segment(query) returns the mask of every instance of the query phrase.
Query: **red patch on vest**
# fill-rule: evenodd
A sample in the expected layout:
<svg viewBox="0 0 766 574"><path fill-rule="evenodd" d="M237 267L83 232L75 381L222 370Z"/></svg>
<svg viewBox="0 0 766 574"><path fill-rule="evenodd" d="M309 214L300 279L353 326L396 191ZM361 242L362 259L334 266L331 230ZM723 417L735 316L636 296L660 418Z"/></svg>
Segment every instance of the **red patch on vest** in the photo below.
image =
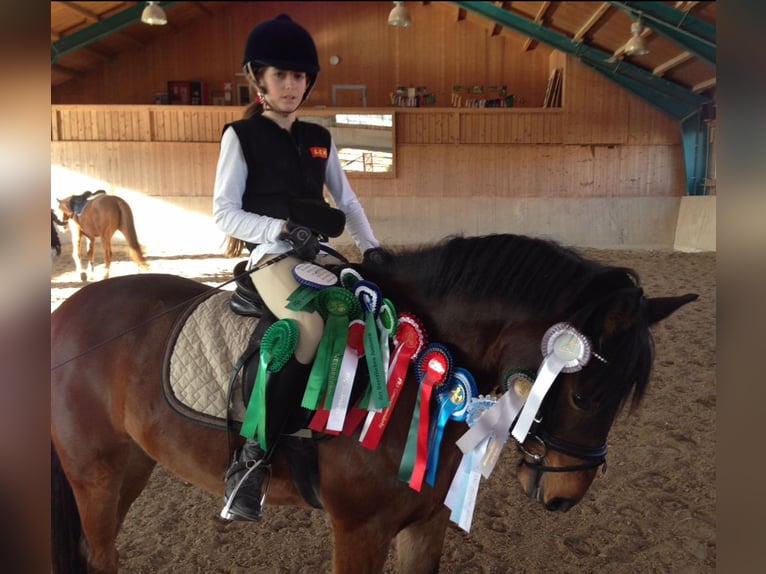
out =
<svg viewBox="0 0 766 574"><path fill-rule="evenodd" d="M317 158L328 159L328 149L324 147L311 147L309 151L310 151L312 157Z"/></svg>

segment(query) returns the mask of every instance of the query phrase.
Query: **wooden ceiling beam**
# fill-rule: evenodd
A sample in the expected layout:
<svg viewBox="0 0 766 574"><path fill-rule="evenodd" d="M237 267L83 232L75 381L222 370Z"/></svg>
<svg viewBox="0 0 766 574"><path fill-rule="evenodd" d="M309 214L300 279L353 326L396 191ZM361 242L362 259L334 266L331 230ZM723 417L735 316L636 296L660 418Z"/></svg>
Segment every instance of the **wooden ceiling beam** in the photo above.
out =
<svg viewBox="0 0 766 574"><path fill-rule="evenodd" d="M666 72L671 69L689 60L693 57L691 53L685 51L655 67L652 71L653 75L662 76Z"/></svg>
<svg viewBox="0 0 766 574"><path fill-rule="evenodd" d="M78 5L73 2L65 2L60 2L60 4L77 13L83 16L91 22L95 23L101 21L101 17L93 12Z"/></svg>
<svg viewBox="0 0 766 574"><path fill-rule="evenodd" d="M675 3L675 8L681 11L685 12L689 12L689 11L700 3L697 1L679 1Z"/></svg>
<svg viewBox="0 0 766 574"><path fill-rule="evenodd" d="M542 2L534 19L535 24L541 25L548 10L551 4L550 0L549 1ZM522 47L522 51L528 51L532 46L536 44L535 40L528 37L525 41Z"/></svg>
<svg viewBox="0 0 766 574"><path fill-rule="evenodd" d="M603 2L597 9L577 31L572 40L581 41L584 39L586 33L601 19L611 6L607 2Z"/></svg>
<svg viewBox="0 0 766 574"><path fill-rule="evenodd" d="M705 90L716 86L716 77L714 77L697 84L692 87L692 91L696 94Z"/></svg>
<svg viewBox="0 0 766 574"><path fill-rule="evenodd" d="M490 37L499 36L502 32L503 28L504 27L497 23L490 29ZM505 10L509 8L511 2L494 2L495 5Z"/></svg>

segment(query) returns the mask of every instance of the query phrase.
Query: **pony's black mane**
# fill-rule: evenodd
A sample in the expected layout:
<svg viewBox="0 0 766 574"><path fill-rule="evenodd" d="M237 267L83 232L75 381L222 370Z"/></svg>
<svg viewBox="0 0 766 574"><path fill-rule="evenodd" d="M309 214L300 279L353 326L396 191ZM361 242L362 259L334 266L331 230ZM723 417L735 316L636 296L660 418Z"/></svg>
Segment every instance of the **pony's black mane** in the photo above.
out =
<svg viewBox="0 0 766 574"><path fill-rule="evenodd" d="M554 304L570 297L574 304L586 287L592 287L594 281L606 282L609 288L630 287L637 285L638 276L628 268L610 267L588 259L571 249L552 241L517 235L497 234L478 237L452 236L436 244L400 253L395 258L397 273L416 281L428 296L439 297L449 294L461 294L474 299L495 299L512 300L515 305L527 308L531 311L549 311Z"/></svg>
<svg viewBox="0 0 766 574"><path fill-rule="evenodd" d="M639 403L648 381L653 354L651 336L638 308L643 300L637 273L628 267L609 266L586 258L574 250L552 241L518 235L496 234L477 237L451 236L438 243L395 253L390 273L408 285L416 285L420 296L437 300L442 297L455 296L475 301L504 301L541 320L566 320L590 336L597 351L609 355L610 362L600 379L604 379L603 390L609 395L608 399L621 406L633 390L633 404ZM624 332L608 339L606 348L599 348L608 314L619 297L633 303L632 314L638 322Z"/></svg>

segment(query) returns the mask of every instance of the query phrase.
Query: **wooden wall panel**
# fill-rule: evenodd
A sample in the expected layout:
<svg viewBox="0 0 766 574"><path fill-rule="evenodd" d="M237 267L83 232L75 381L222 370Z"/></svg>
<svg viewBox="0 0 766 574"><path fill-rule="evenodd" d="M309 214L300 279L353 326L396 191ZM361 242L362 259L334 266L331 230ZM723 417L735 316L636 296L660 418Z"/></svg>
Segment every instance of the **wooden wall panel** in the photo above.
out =
<svg viewBox="0 0 766 574"><path fill-rule="evenodd" d="M429 205L461 199L490 200L577 198L671 198L685 195L683 163L678 126L666 116L569 58L564 58L563 109L368 108L371 113L395 112L395 177L348 176L361 201L422 199L424 211ZM240 117L243 108L202 106L109 106L54 106L51 115L51 173L75 173L102 183L111 189L124 188L154 197L211 197L221 130L224 124ZM63 182L53 178L52 197L83 191L62 188ZM330 114L346 110L303 108L310 115Z"/></svg>
<svg viewBox="0 0 766 574"><path fill-rule="evenodd" d="M415 26L396 29L386 24L391 2L238 2L208 17L201 18L178 32L167 26L157 40L138 51L133 51L104 63L102 68L52 89L52 104L153 104L156 93L167 92L167 81L202 80L208 89L222 90L225 83L244 83L241 71L245 43L252 26L285 11L312 32L317 44L321 71L309 105L332 105L332 84L367 84L368 106L375 107L390 106L390 93L398 86L425 86L435 95L438 106L450 106L452 85L506 85L524 106L540 106L547 84L550 49L541 45L530 51L521 50L522 38L508 31L490 38L486 20L480 19L460 21L456 19L457 7L448 3L408 3ZM333 54L341 59L335 67L328 63Z"/></svg>
<svg viewBox="0 0 766 574"><path fill-rule="evenodd" d="M145 195L161 197L182 196L212 196L212 192L219 145L207 143L125 142L51 142L51 164L54 174L71 172L79 177L92 179L102 183L103 187L112 192L120 188L128 189ZM85 189L67 189L64 182L56 180L57 175L52 175L52 193L59 196L80 193Z"/></svg>

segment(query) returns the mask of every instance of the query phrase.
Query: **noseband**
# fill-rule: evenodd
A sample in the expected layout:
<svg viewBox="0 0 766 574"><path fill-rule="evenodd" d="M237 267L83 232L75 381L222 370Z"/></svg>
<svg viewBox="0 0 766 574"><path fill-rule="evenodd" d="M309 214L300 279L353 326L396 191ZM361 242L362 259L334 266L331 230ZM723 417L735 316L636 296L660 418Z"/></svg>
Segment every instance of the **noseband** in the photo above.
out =
<svg viewBox="0 0 766 574"><path fill-rule="evenodd" d="M608 449L606 444L599 447L587 447L568 442L549 435L544 431L530 435L532 439L538 442L543 448L543 454L534 453L524 448L523 443L519 443L519 448L523 454L531 458L533 462L528 462L526 458L522 458L522 464L530 467L536 474L538 478L543 472L577 472L597 468L603 464L602 473L606 473L607 467L606 456ZM576 458L586 461L582 464L557 467L544 465L544 461L549 449Z"/></svg>

